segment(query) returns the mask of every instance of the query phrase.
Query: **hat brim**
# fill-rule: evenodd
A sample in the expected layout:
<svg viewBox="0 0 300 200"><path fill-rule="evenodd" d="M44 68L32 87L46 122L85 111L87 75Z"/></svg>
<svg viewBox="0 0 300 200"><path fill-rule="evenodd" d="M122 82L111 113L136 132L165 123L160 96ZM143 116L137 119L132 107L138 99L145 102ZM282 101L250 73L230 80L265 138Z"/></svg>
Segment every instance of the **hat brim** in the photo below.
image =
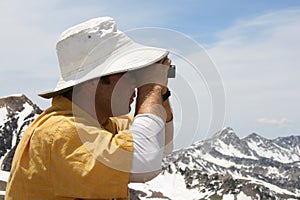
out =
<svg viewBox="0 0 300 200"><path fill-rule="evenodd" d="M99 64L94 66L92 70L87 73L79 70L77 74L73 75L72 77L67 80L60 79L55 89L51 91L38 94L44 98L51 98L67 91L74 86L84 82L92 79L97 78L104 76L124 72L131 71L143 68L155 63L168 55L168 51L165 49L146 46L136 43L132 43L121 48L115 53L111 55L103 62Z"/></svg>

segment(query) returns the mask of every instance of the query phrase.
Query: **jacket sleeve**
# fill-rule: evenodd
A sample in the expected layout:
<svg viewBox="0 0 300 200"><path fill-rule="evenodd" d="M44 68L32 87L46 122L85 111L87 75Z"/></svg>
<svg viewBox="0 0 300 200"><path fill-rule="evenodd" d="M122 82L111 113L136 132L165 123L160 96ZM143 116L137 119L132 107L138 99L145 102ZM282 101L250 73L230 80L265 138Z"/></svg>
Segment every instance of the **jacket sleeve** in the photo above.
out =
<svg viewBox="0 0 300 200"><path fill-rule="evenodd" d="M171 153L173 149L173 121L167 122L169 123L164 123L160 118L155 115L149 114L141 114L143 115L131 116L124 116L113 121L117 122L118 132L130 129L133 139L134 149L130 180L132 182L144 182L150 180L156 176L160 173L161 167L162 157L164 157ZM131 124L131 126L125 125L127 124Z"/></svg>

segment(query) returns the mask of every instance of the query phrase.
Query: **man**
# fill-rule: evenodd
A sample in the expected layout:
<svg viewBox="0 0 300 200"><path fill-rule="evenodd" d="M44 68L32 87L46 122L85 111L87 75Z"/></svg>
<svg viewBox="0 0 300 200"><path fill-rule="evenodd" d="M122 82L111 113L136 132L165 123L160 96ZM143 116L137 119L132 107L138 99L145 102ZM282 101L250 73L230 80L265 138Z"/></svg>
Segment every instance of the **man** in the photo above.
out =
<svg viewBox="0 0 300 200"><path fill-rule="evenodd" d="M171 61L167 58L168 52L163 49L144 46L134 42L116 28L116 23L112 18L104 17L90 20L73 27L63 32L56 46L60 66L61 76L55 90L39 95L45 98L52 98L52 106L41 114L30 126L23 135L15 154L6 194L6 200L17 199L27 200L42 199L129 199L128 188L128 182L144 182L150 180L160 173L162 157L172 151L172 139L173 135L172 122L173 117L168 99L170 93L166 86L167 82L167 72ZM137 90L135 116L123 115L130 112L130 106L135 96L135 90Z"/></svg>

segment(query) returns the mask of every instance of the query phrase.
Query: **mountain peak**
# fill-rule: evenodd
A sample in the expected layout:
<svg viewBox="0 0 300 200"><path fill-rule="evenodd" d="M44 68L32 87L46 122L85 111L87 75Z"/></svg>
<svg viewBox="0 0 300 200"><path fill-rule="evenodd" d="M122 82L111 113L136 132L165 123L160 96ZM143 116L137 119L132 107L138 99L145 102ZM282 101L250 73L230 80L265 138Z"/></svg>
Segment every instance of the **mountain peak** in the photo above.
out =
<svg viewBox="0 0 300 200"><path fill-rule="evenodd" d="M4 96L0 97L0 99L4 99L14 97L18 97L25 96L25 95L21 93L19 94L13 94L8 96Z"/></svg>
<svg viewBox="0 0 300 200"><path fill-rule="evenodd" d="M234 141L239 140L239 138L231 127L226 127L224 128L220 131L216 133L213 137L213 139L219 139L226 143L227 144L228 144Z"/></svg>
<svg viewBox="0 0 300 200"><path fill-rule="evenodd" d="M230 131L234 131L233 128L229 127L225 127L220 131L226 131L224 130Z"/></svg>
<svg viewBox="0 0 300 200"><path fill-rule="evenodd" d="M256 133L251 133L251 134L246 137L246 138L253 139L266 139Z"/></svg>
<svg viewBox="0 0 300 200"><path fill-rule="evenodd" d="M19 112L23 110L26 103L30 105L32 107L38 112L36 113L41 113L42 111L39 107L30 100L26 95L22 94L16 94L18 95L13 95L0 98L0 108L2 107L6 107L7 111L10 113L16 112L17 111Z"/></svg>

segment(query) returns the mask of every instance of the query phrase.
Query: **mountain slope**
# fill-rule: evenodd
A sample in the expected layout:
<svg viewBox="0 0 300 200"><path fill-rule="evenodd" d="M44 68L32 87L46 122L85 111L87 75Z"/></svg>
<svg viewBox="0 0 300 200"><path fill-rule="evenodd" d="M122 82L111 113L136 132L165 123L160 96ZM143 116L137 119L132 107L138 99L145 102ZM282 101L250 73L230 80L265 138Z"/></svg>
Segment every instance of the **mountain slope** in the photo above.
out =
<svg viewBox="0 0 300 200"><path fill-rule="evenodd" d="M23 133L31 122L43 111L24 95L15 95L13 96L5 97L0 99L0 159L1 169L6 171L10 171L12 159L16 148Z"/></svg>
<svg viewBox="0 0 300 200"><path fill-rule="evenodd" d="M197 142L185 149L173 153L164 160L162 173L156 178L149 182L144 184L130 184L133 194L136 195L136 199L145 199L152 198L154 194L160 194L160 199L212 199L252 199L300 199L300 155L298 149L300 144L299 140L299 136L294 136L272 140L266 139L256 134L252 134L242 139L238 137L231 128L225 128L217 133L210 139Z"/></svg>

